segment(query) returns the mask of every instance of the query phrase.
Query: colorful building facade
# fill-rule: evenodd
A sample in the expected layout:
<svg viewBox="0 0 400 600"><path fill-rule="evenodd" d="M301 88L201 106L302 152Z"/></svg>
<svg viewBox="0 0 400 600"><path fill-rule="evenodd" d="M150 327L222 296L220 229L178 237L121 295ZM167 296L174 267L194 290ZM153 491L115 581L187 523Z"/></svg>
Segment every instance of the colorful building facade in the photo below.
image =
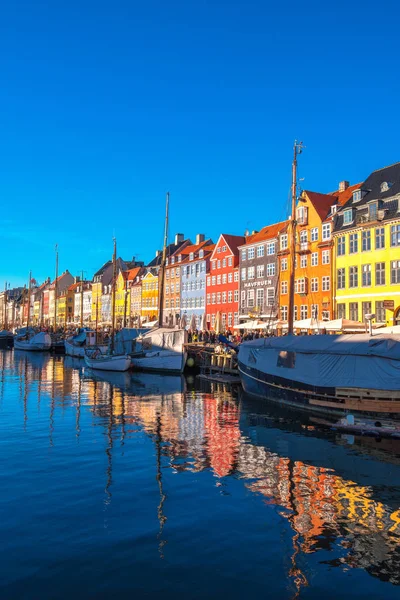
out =
<svg viewBox="0 0 400 600"><path fill-rule="evenodd" d="M209 271L210 259L215 246L210 238L206 240L203 234L196 235L196 244L187 246L181 253L181 265L180 269L181 277L181 299L180 316L185 318L187 328L191 327L195 322L197 330L205 328L205 318L206 296L206 276Z"/></svg>
<svg viewBox="0 0 400 600"><path fill-rule="evenodd" d="M362 185L355 186L349 199L338 211L334 223L335 262L334 267L335 309L336 317L364 322L366 317L374 315L373 321L383 325L400 324L400 162L373 172Z"/></svg>
<svg viewBox="0 0 400 600"><path fill-rule="evenodd" d="M221 234L210 258L210 270L206 280L206 315L207 327L214 330L219 312L221 326L223 330L229 329L239 323L239 247L243 245L246 241L244 236L237 236L225 234Z"/></svg>
<svg viewBox="0 0 400 600"><path fill-rule="evenodd" d="M142 324L149 322L157 321L159 311L158 302L159 282L158 273L155 268L150 268L144 276L142 280L142 296L141 303L142 305L141 310Z"/></svg>

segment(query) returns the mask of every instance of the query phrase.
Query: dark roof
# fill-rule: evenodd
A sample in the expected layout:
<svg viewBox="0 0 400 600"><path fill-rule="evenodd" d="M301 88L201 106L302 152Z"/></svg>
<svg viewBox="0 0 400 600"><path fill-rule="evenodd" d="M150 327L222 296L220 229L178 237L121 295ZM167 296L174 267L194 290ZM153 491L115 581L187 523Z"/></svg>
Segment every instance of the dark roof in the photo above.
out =
<svg viewBox="0 0 400 600"><path fill-rule="evenodd" d="M384 221L392 218L398 215L399 202L395 197L400 194L400 162L387 167L372 172L366 180L357 188L362 190L362 199L354 203L352 195L348 200L341 208L334 220L334 231L345 230L351 229L363 222L363 218L368 218L368 204L372 201L379 201L379 208L384 210ZM356 214L352 223L343 225L343 211L350 208L356 209Z"/></svg>
<svg viewBox="0 0 400 600"><path fill-rule="evenodd" d="M113 261L109 260L105 263L104 263L102 267L94 274L93 279L97 277L102 275L107 268L113 263L111 262Z"/></svg>
<svg viewBox="0 0 400 600"><path fill-rule="evenodd" d="M179 244L172 243L167 246L166 252L166 256L169 257L171 256L188 241L186 240L183 241L178 243ZM154 257L152 261L146 266L150 267L157 267L161 266L162 256L162 251L160 251L158 255Z"/></svg>

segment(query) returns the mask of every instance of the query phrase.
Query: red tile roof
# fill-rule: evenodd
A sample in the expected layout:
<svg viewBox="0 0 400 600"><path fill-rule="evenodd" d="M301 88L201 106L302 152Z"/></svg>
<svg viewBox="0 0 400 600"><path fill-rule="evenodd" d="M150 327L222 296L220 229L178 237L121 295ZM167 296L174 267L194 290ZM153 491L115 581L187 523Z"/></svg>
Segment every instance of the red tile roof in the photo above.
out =
<svg viewBox="0 0 400 600"><path fill-rule="evenodd" d="M227 234L221 234L222 238L223 237L230 249L234 254L238 252L238 248L242 245L246 243L246 239L244 236L240 236Z"/></svg>
<svg viewBox="0 0 400 600"><path fill-rule="evenodd" d="M274 224L265 226L257 233L251 235L245 238L245 244L251 244L264 241L269 239L273 239L277 237L280 232L285 230L289 223L289 221L284 221Z"/></svg>
<svg viewBox="0 0 400 600"><path fill-rule="evenodd" d="M135 268L125 271L122 272L123 274L124 279L128 281L134 281L136 278L140 273L143 268L144 267L135 267Z"/></svg>
<svg viewBox="0 0 400 600"><path fill-rule="evenodd" d="M354 191L360 188L363 184L363 182L350 186L345 190L341 192L339 190L334 192L330 193L330 195L334 196L338 199L338 203L341 207L342 206L351 198L353 191Z"/></svg>
<svg viewBox="0 0 400 600"><path fill-rule="evenodd" d="M331 206L335 203L333 200L332 195L328 194L322 194L306 190L305 189L304 193L307 197L313 206L322 222L324 220L325 220L331 210Z"/></svg>

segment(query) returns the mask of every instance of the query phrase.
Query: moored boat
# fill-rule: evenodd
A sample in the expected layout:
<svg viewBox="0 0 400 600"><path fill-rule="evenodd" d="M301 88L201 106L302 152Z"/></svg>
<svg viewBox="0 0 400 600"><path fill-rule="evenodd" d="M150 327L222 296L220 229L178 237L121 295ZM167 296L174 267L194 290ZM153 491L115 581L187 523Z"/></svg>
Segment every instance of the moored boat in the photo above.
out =
<svg viewBox="0 0 400 600"><path fill-rule="evenodd" d="M135 350L131 355L133 368L138 370L175 373L179 373L183 372L187 358L186 346L187 340L187 333L185 329L177 329L173 330L165 328L159 328L153 331L150 331L136 340Z"/></svg>
<svg viewBox="0 0 400 600"><path fill-rule="evenodd" d="M14 350L37 351L46 351L50 350L52 342L51 338L49 334L44 332L36 332L28 330L25 334L17 335L14 340Z"/></svg>
<svg viewBox="0 0 400 600"><path fill-rule="evenodd" d="M85 349L85 364L92 369L108 371L127 371L131 365L131 357L128 355L123 355L103 354L98 347L94 349Z"/></svg>
<svg viewBox="0 0 400 600"><path fill-rule="evenodd" d="M14 341L14 337L11 331L3 330L1 331L0 332L0 349L3 349L12 348Z"/></svg>
<svg viewBox="0 0 400 600"><path fill-rule="evenodd" d="M107 350L108 344L96 344L96 332L88 329L84 329L75 335L71 337L64 340L65 350L66 354L73 357L84 358L85 354L85 349L88 347L93 347L97 345L103 353Z"/></svg>

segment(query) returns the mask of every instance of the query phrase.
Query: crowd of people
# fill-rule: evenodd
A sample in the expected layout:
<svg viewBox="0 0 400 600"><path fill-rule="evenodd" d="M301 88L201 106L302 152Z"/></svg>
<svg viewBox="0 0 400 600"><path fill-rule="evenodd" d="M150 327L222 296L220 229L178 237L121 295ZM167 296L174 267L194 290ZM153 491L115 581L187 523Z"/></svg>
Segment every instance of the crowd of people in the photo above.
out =
<svg viewBox="0 0 400 600"><path fill-rule="evenodd" d="M255 331L242 332L238 331L233 333L229 328L222 335L230 341L230 342L239 344L243 341L248 341L265 337L269 337L271 334L261 330L261 331L253 330ZM202 342L206 344L215 344L219 342L219 335L212 331L204 330L193 330L188 329L188 343Z"/></svg>

